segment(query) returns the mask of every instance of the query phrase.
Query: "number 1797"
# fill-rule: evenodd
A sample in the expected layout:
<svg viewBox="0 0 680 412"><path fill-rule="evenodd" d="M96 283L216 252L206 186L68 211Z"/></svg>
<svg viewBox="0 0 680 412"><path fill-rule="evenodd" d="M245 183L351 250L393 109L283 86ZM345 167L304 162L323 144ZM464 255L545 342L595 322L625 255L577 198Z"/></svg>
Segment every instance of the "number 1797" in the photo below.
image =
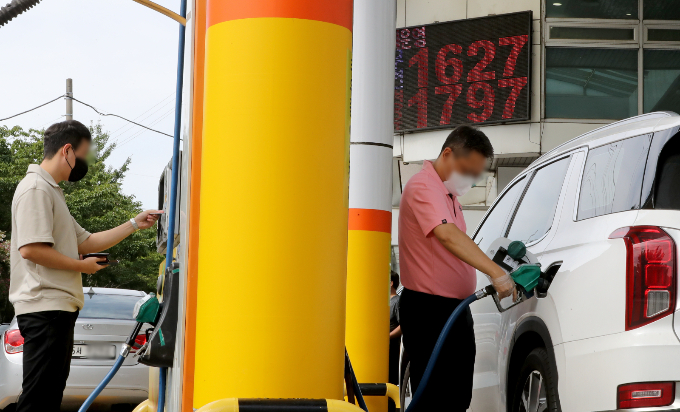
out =
<svg viewBox="0 0 680 412"><path fill-rule="evenodd" d="M496 79L496 71L484 71L493 60L496 53L496 47L493 42L486 40L472 42L467 51L468 56L481 56L481 58L467 75L466 80L470 84L466 93L466 104L473 109L482 109L481 113L474 111L468 114L467 118L471 121L477 123L486 121L492 114L495 104L495 91L489 81ZM450 124L454 104L462 92L463 86L460 82L463 72L463 63L458 57L449 57L463 52L462 47L456 44L449 44L439 49L435 62L435 73L438 81L442 84L434 88L435 94L445 94L449 95L443 106L440 121L441 126ZM514 115L516 101L528 81L527 77L513 77L518 57L522 49L528 41L528 35L499 38L499 46L513 46L505 63L502 77L497 80L498 87L512 88L506 101L501 118L510 120ZM429 81L429 50L425 46L409 60L409 67L417 64L418 84L419 89L415 95L408 100L408 107L415 105L417 109L417 128L427 127L427 89ZM482 99L476 98L481 90Z"/></svg>

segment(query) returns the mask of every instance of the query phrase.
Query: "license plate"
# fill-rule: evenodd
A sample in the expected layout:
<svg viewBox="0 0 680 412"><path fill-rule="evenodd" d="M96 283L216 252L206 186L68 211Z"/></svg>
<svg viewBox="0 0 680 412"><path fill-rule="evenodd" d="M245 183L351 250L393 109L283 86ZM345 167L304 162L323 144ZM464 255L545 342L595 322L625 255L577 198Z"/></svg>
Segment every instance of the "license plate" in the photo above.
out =
<svg viewBox="0 0 680 412"><path fill-rule="evenodd" d="M115 359L115 345L86 345L76 344L78 345L73 345L72 358L81 359Z"/></svg>

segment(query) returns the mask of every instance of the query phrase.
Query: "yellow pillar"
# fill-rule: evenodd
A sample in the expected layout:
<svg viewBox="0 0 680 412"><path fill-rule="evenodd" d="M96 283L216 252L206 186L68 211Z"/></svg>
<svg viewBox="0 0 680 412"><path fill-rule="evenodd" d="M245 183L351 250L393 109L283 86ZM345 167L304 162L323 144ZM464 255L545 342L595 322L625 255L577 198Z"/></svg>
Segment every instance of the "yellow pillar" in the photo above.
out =
<svg viewBox="0 0 680 412"><path fill-rule="evenodd" d="M225 398L343 398L345 304L347 252L349 91L352 36L352 0L225 0L207 2L204 120L201 175L196 334L194 408Z"/></svg>

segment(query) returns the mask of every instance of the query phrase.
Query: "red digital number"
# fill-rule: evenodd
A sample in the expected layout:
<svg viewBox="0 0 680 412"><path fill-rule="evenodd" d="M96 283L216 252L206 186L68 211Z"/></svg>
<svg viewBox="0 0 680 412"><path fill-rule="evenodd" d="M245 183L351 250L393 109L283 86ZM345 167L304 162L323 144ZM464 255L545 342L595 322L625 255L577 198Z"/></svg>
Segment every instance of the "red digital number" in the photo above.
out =
<svg viewBox="0 0 680 412"><path fill-rule="evenodd" d="M408 106L410 107L416 104L417 108L417 128L422 128L427 126L427 88L420 88L416 94L408 100Z"/></svg>
<svg viewBox="0 0 680 412"><path fill-rule="evenodd" d="M476 56L482 47L485 51L484 56L469 73L467 77L467 82L477 82L495 79L495 71L483 72L483 71L495 57L495 46L491 41L485 40L480 40L471 44L467 52L468 56Z"/></svg>
<svg viewBox="0 0 680 412"><path fill-rule="evenodd" d="M451 85L439 86L435 87L435 94L450 94L446 101L443 107L440 122L441 125L445 125L450 124L451 115L453 106L456 100L462 91L462 84Z"/></svg>
<svg viewBox="0 0 680 412"><path fill-rule="evenodd" d="M426 32L425 27L420 27L422 28L414 28L411 30L411 34L413 39L416 39L414 45L421 48L426 46Z"/></svg>
<svg viewBox="0 0 680 412"><path fill-rule="evenodd" d="M521 91L526 85L528 80L527 77L520 77L522 78L500 79L498 80L499 87L512 87L512 89L507 100L506 101L502 117L504 119L508 119L512 118L515 110L516 101Z"/></svg>
<svg viewBox="0 0 680 412"><path fill-rule="evenodd" d="M517 59L521 50L528 41L528 35L519 35L521 36L516 36L501 38L499 40L499 45L502 46L513 45L513 47L506 62L503 75L505 77L512 77L515 67L516 67Z"/></svg>
<svg viewBox="0 0 680 412"><path fill-rule="evenodd" d="M395 90L395 111L394 126L395 130L402 130L402 119L403 115L402 111L403 105L403 96L404 92L402 88L401 90Z"/></svg>
<svg viewBox="0 0 680 412"><path fill-rule="evenodd" d="M462 47L456 44L450 44L441 48L437 55L435 66L435 72L439 81L445 84L453 84L459 81L463 72L463 64L461 60L453 57L447 60L446 57L450 52L457 54L462 53ZM448 66L452 66L453 72L452 76L446 76L446 69Z"/></svg>
<svg viewBox="0 0 680 412"><path fill-rule="evenodd" d="M428 86L428 48L421 48L418 53L411 57L409 61L409 67L413 66L416 62L418 66L418 86L419 88Z"/></svg>
<svg viewBox="0 0 680 412"><path fill-rule="evenodd" d="M467 95L466 96L468 105L473 108L478 108L483 107L483 110L481 114L471 113L467 115L468 119L475 123L484 122L492 115L495 102L495 94L494 90L490 84L483 82L478 82L470 85L467 91ZM477 92L481 89L483 92L483 98L480 100L477 99Z"/></svg>

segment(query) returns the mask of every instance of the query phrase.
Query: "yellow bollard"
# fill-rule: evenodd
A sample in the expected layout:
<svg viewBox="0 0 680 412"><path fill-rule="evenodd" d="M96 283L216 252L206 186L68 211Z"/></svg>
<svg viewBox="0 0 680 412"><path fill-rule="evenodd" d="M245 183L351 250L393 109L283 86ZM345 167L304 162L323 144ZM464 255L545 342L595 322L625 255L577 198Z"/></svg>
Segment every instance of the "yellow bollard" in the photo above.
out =
<svg viewBox="0 0 680 412"><path fill-rule="evenodd" d="M347 253L349 90L352 37L352 0L226 0L207 3L204 120L201 178L194 392L195 409L222 398L318 398L342 399L343 389L346 262Z"/></svg>

